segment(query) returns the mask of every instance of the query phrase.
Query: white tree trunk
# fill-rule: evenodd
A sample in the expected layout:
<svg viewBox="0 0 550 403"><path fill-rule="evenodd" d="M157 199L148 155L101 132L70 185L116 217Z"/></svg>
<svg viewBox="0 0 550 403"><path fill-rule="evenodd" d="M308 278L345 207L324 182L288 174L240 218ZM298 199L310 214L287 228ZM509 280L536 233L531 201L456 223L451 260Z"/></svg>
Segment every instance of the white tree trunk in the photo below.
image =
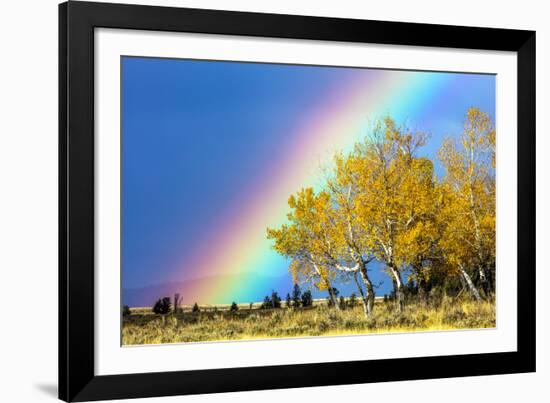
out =
<svg viewBox="0 0 550 403"><path fill-rule="evenodd" d="M339 305L335 294L334 293L331 283L327 280L329 297L331 301L332 306L337 310L340 310L340 306Z"/></svg>
<svg viewBox="0 0 550 403"><path fill-rule="evenodd" d="M328 278L327 278L325 279L324 279L327 285L328 289L327 289L331 303L337 310L341 310L340 309L333 291L331 282L330 282ZM322 278L322 274L320 269L312 257L310 260L310 262L313 266L317 274L320 278Z"/></svg>
<svg viewBox="0 0 550 403"><path fill-rule="evenodd" d="M467 285L471 295L477 300L475 301L480 301L481 299L479 292L473 283L470 276L468 274L462 265L459 265L459 269L462 276L465 281L466 285Z"/></svg>
<svg viewBox="0 0 550 403"><path fill-rule="evenodd" d="M395 296L396 296L398 311L401 312L404 310L404 304L403 285L401 277L399 270L392 265L388 266L388 267L394 278Z"/></svg>
<svg viewBox="0 0 550 403"><path fill-rule="evenodd" d="M367 294L366 297L367 307L367 311L366 313L368 317L372 314L374 307L375 294L373 285L368 275L365 262L363 260L360 265L360 273L363 281L365 285Z"/></svg>

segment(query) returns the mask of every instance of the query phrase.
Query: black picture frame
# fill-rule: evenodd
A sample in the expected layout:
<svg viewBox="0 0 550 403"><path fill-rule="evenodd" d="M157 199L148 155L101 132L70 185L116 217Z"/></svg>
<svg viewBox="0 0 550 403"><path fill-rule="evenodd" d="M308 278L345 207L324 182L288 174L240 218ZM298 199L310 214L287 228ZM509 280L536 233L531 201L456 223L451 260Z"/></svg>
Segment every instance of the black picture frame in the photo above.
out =
<svg viewBox="0 0 550 403"><path fill-rule="evenodd" d="M69 1L59 5L59 398L66 401L83 401L299 387L527 372L535 372L535 31L375 21L162 7ZM349 42L510 51L517 52L518 172L517 271L517 351L513 352L324 363L96 376L94 370L94 73L94 29L99 27L125 29L236 35Z"/></svg>

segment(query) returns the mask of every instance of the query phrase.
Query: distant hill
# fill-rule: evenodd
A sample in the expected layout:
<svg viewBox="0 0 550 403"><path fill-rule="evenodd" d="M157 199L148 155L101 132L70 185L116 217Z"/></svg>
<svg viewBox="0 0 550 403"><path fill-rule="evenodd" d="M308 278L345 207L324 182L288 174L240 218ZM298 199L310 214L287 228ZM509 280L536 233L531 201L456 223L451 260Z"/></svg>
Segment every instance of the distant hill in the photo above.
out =
<svg viewBox="0 0 550 403"><path fill-rule="evenodd" d="M181 294L182 304L187 305L197 302L201 304L228 304L233 301L206 301L204 296L196 295L204 284L237 284L243 279L247 279L243 286L248 288L239 293L239 297L235 296L236 302L241 303L258 302L262 301L265 295L270 295L272 290L276 291L283 300L287 293L291 293L293 285L290 275L286 273L278 277L273 277L247 273L218 276L207 276L199 278L188 279L180 282L174 282L159 284L138 288L123 289L123 304L133 307L148 307L153 305L156 300L166 296L172 298L176 292ZM357 289L353 283L335 285L343 296L348 296L353 292L357 294ZM302 290L311 289L314 299L327 298L327 292L303 285Z"/></svg>
<svg viewBox="0 0 550 403"><path fill-rule="evenodd" d="M197 278L189 279L179 282L174 282L158 284L145 287L124 289L123 292L123 303L131 307L143 307L152 306L157 299L166 296L172 298L175 293L180 293L182 300L182 304L192 304L196 302L209 304L220 303L230 303L233 301L209 301L192 291L203 289L205 284L234 284L246 278L246 284L261 284L268 285L262 289L251 289L244 293L246 297L244 300L236 302L243 303L254 302L262 300L264 295L268 294L273 289L279 292L289 292L292 286L291 277L287 274L277 277L262 276L254 274L244 273L239 274L216 276L208 276Z"/></svg>

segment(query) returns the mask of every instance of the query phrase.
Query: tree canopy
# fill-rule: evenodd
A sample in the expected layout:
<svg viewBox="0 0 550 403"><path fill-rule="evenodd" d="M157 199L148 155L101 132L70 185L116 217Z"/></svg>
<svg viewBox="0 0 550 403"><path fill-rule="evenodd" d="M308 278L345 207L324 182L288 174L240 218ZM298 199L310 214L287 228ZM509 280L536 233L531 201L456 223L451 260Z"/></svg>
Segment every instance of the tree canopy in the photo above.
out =
<svg viewBox="0 0 550 403"><path fill-rule="evenodd" d="M402 310L404 303L404 271L410 272L409 282L428 292L435 285L442 284L457 276L475 299L481 298L480 291L486 297L493 291L495 272L495 155L496 133L490 116L476 108L470 108L466 114L463 131L457 140L446 138L437 155L444 172L439 176L434 173L434 161L421 155L419 151L429 139L429 135L400 126L390 117L377 122L362 142L356 144L349 154L337 153L334 157L334 168L320 191L315 192L313 188L304 188L289 197L287 222L278 228L267 230L267 237L272 240L274 250L292 260L289 268L295 283L305 283L327 291L333 306L338 307L333 284L343 280L354 280L367 317L374 307L375 289L369 277L368 264L375 259L382 262L394 288L397 309Z"/></svg>

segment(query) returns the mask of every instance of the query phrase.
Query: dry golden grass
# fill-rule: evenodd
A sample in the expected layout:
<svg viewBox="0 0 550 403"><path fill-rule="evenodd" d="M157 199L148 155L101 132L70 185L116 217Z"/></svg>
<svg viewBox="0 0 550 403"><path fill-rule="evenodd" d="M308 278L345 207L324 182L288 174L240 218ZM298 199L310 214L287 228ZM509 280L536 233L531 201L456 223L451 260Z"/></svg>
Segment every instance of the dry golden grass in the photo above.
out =
<svg viewBox="0 0 550 403"><path fill-rule="evenodd" d="M419 303L409 303L403 313L396 312L392 303L377 302L373 316L367 319L363 315L362 307L358 306L340 311L323 306L317 306L306 309L276 309L270 310L250 309L241 309L236 312L221 311L216 312L210 311L197 313L187 312L165 315L153 315L139 309L123 319L122 341L124 345L129 345L259 339L379 333L489 328L496 326L496 314L494 301L477 302L463 299L445 299L436 306L425 306Z"/></svg>

